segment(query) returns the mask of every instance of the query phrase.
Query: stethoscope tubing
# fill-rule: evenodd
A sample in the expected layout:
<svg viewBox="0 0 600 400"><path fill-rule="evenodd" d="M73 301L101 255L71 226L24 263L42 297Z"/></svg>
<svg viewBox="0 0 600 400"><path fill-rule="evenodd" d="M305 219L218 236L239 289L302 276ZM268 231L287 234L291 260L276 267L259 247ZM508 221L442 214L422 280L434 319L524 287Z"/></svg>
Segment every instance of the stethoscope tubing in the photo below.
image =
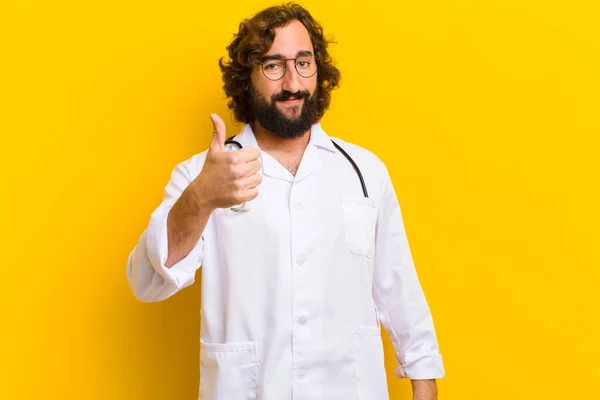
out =
<svg viewBox="0 0 600 400"><path fill-rule="evenodd" d="M344 156L350 163L356 172L360 182L363 193L365 198L369 198L367 188L362 174L357 164L347 152L339 145L335 141L331 140L333 144ZM244 147L237 141L232 139L236 136L232 136L225 141L224 145L234 145L238 147L238 149L242 149Z"/></svg>

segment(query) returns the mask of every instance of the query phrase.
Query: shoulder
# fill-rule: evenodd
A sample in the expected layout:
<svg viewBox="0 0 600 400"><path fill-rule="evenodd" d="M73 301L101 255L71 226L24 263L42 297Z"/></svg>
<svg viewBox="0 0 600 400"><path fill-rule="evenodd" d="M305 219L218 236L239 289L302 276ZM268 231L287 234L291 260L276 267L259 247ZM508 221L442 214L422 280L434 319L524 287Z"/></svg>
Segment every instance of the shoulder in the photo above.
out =
<svg viewBox="0 0 600 400"><path fill-rule="evenodd" d="M384 162L375 154L371 151L358 145L335 137L330 138L336 143L353 159L360 171L366 184L369 196L373 198L378 205L384 192L384 191L390 184L390 176L387 168Z"/></svg>
<svg viewBox="0 0 600 400"><path fill-rule="evenodd" d="M357 164L362 171L364 170L363 174L368 173L380 177L387 177L388 173L385 163L375 154L371 151L354 143L346 141L336 137L331 137L332 140L339 145L342 149L348 153Z"/></svg>
<svg viewBox="0 0 600 400"><path fill-rule="evenodd" d="M198 176L202 169L206 160L208 150L203 151L203 152L195 154L188 158L178 163L175 167L174 172L178 171L185 174L190 181L195 179Z"/></svg>

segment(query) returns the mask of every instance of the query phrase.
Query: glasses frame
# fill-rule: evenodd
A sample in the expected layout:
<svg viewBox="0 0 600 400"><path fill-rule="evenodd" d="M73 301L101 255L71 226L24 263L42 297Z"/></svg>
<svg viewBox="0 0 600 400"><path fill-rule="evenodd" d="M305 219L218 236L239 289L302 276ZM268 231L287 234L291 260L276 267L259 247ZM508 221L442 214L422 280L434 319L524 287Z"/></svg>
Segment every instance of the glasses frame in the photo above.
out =
<svg viewBox="0 0 600 400"><path fill-rule="evenodd" d="M300 76L304 78L310 78L316 74L318 70L318 58L314 55L310 54L314 59L316 66L315 70L310 76L306 76L300 73L297 68L297 62L298 58L307 57L306 53L305 55L300 55L294 58L274 58L256 63L261 66L261 70L264 76L268 79L272 81L277 81L282 79L285 75L287 73L288 65L287 61L292 60L294 61L294 68L298 74ZM270 61L274 61L275 60L283 61L284 65L284 71L280 78L274 79L270 78L264 71L264 64Z"/></svg>

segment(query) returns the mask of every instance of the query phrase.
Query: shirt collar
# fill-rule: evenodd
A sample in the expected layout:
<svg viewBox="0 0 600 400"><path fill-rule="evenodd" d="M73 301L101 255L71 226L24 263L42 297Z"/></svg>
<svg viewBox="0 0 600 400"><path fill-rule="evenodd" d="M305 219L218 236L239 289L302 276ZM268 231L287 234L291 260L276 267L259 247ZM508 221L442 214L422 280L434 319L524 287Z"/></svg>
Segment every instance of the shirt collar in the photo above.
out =
<svg viewBox="0 0 600 400"><path fill-rule="evenodd" d="M311 128L311 135L309 145L311 144L328 150L332 152L336 152L337 151L330 138L322 128L320 123L314 123Z"/></svg>
<svg viewBox="0 0 600 400"><path fill-rule="evenodd" d="M244 147L254 147L259 148L255 137L252 129L249 124L245 124L241 132L232 139L238 142Z"/></svg>
<svg viewBox="0 0 600 400"><path fill-rule="evenodd" d="M262 174L291 182L296 182L301 180L319 170L322 165L321 160L318 154L318 148L322 148L332 152L338 152L329 137L321 127L319 123L316 123L311 126L311 134L307 148L303 155L302 159L295 177L290 174L282 165L266 152L260 150L253 132L249 124L245 124L240 134L233 139L237 141L244 147L248 146L258 148L261 152L261 156Z"/></svg>

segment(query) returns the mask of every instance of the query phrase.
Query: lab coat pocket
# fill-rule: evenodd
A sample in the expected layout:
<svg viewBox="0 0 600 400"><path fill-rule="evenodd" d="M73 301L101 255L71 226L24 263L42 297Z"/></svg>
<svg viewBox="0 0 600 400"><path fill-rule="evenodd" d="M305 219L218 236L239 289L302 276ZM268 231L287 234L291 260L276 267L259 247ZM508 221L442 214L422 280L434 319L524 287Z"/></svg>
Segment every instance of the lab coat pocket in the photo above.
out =
<svg viewBox="0 0 600 400"><path fill-rule="evenodd" d="M258 346L256 342L231 343L222 344L201 342L200 371L200 395L199 400L221 400L226 399L257 400L257 378L259 366L258 355Z"/></svg>
<svg viewBox="0 0 600 400"><path fill-rule="evenodd" d="M360 327L355 333L358 357L357 360L357 380L359 400L389 400L389 396L384 361L384 354L380 328L378 327Z"/></svg>
<svg viewBox="0 0 600 400"><path fill-rule="evenodd" d="M345 239L348 249L353 253L366 256L370 258L374 255L375 245L375 234L377 218L377 210L372 199L363 197L349 196L341 196L340 198L344 221Z"/></svg>

